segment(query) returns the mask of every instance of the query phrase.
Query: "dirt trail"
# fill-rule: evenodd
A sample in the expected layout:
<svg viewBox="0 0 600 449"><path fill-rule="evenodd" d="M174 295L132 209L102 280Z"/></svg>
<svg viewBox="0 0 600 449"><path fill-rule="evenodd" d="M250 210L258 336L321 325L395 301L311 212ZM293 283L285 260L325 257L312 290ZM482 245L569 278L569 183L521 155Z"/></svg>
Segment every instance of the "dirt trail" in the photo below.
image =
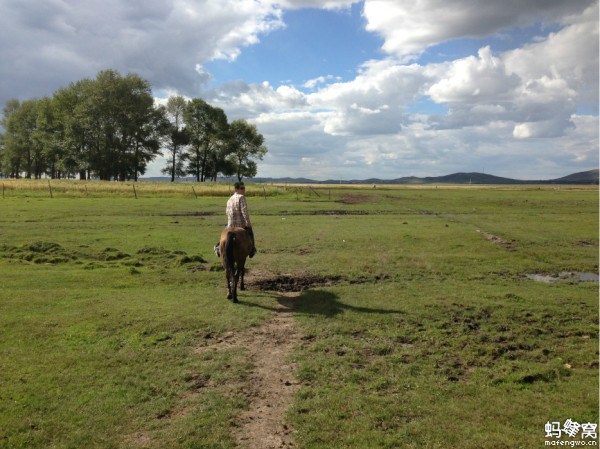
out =
<svg viewBox="0 0 600 449"><path fill-rule="evenodd" d="M285 414L300 386L294 377L295 365L288 359L294 346L300 339L300 335L295 331L292 314L293 299L298 293L289 293L281 297L271 319L264 325L255 331L246 342L254 365L254 369L244 389L249 399L249 409L241 415L241 425L235 436L240 447L250 449L270 449L294 447L293 432L285 423Z"/></svg>
<svg viewBox="0 0 600 449"><path fill-rule="evenodd" d="M295 330L293 315L294 299L299 296L300 292L279 292L280 296L274 308L271 318L259 328L253 328L241 334L228 333L216 338L211 335L206 336L203 342L196 349L197 353L215 350L226 350L234 348L241 348L248 351L248 355L254 367L247 381L240 387L248 399L249 408L241 414L241 423L234 433L239 449L274 449L294 447L293 430L285 424L285 415L293 399L299 388L299 384L294 376L295 366L289 359L295 344L301 340L301 335Z"/></svg>

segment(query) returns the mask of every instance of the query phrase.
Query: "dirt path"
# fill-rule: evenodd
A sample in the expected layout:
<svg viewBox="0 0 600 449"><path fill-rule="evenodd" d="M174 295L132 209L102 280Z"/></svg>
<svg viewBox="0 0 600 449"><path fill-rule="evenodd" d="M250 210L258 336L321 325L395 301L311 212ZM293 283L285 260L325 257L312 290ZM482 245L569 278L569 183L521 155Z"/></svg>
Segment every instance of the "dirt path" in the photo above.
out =
<svg viewBox="0 0 600 449"><path fill-rule="evenodd" d="M239 449L274 449L294 447L293 430L285 424L285 415L300 386L294 377L295 365L289 359L295 344L301 340L301 335L295 330L293 315L294 300L301 293L293 292L280 292L271 318L259 328L253 328L242 334L227 333L218 338L207 336L200 346L196 348L196 353L241 348L248 351L248 355L254 367L248 379L241 387L249 402L248 410L242 412L240 425L234 433Z"/></svg>
<svg viewBox="0 0 600 449"><path fill-rule="evenodd" d="M246 343L254 365L254 369L244 389L249 399L249 409L241 415L241 425L235 436L240 447L250 449L294 448L293 432L285 423L285 414L300 386L293 375L295 368L289 358L294 346L300 339L300 335L295 331L292 314L294 293L289 293L281 297L271 319L252 334Z"/></svg>

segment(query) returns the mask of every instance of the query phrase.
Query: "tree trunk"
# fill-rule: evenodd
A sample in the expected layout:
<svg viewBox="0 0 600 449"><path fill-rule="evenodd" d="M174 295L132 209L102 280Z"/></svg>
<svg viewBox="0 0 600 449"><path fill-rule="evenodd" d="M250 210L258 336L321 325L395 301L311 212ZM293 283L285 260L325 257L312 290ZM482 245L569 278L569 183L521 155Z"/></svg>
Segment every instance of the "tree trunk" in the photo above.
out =
<svg viewBox="0 0 600 449"><path fill-rule="evenodd" d="M178 150L178 146L176 145L174 145L172 153L172 161L171 178L171 182L174 182L175 180L176 164L176 157Z"/></svg>

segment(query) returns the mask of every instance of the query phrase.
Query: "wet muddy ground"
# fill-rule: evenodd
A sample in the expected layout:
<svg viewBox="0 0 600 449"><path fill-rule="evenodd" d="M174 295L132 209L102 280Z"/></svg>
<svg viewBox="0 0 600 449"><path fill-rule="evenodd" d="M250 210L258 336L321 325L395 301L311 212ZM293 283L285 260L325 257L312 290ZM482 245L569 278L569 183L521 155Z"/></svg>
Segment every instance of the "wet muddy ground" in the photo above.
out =
<svg viewBox="0 0 600 449"><path fill-rule="evenodd" d="M549 283L559 282L576 283L582 282L599 283L599 277L598 273L588 272L581 272L573 271L575 272L564 271L557 274L526 274L525 278L540 282Z"/></svg>
<svg viewBox="0 0 600 449"><path fill-rule="evenodd" d="M283 293L284 292L302 292L308 289L318 287L331 286L342 280L342 276L324 277L314 276L306 274L270 274L256 272L256 270L249 270L249 274L246 283L250 289L272 291Z"/></svg>

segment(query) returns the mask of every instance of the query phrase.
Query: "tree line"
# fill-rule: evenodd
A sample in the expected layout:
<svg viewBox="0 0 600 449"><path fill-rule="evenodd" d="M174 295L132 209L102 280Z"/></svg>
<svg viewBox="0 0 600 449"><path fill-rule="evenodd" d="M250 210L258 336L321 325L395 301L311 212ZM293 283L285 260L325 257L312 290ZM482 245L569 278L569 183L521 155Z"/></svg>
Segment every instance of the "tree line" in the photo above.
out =
<svg viewBox="0 0 600 449"><path fill-rule="evenodd" d="M149 82L134 74L122 76L115 70L105 70L98 73L96 79L84 79L58 90L50 97L21 101L10 99L4 107L0 124L5 131L0 136L0 176L36 178L40 177L115 180L138 180L139 176L145 174L148 164L161 154L167 158L167 164L161 172L170 176L172 182L178 177L192 176L199 182L216 179L219 174L224 176L253 177L257 172L257 160L262 160L267 151L263 137L253 125L244 120L228 122L225 112L199 98L188 100L180 96L171 96L165 105L155 105Z"/></svg>

